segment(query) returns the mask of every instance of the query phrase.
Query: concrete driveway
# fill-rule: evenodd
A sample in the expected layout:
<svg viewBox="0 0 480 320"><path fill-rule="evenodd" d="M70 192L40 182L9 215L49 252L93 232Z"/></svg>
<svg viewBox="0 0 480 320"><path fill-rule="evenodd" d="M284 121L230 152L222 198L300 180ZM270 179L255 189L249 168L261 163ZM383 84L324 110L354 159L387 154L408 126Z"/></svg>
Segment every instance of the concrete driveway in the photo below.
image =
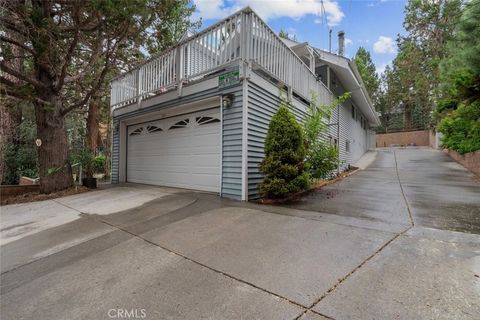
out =
<svg viewBox="0 0 480 320"><path fill-rule="evenodd" d="M282 206L262 206L225 200L213 195L166 188L126 185L46 202L2 207L1 288L1 319L108 319L129 318L162 319L478 319L480 310L480 186L467 171L440 152L426 149L378 150L374 161L369 167L342 181L312 193L302 201Z"/></svg>

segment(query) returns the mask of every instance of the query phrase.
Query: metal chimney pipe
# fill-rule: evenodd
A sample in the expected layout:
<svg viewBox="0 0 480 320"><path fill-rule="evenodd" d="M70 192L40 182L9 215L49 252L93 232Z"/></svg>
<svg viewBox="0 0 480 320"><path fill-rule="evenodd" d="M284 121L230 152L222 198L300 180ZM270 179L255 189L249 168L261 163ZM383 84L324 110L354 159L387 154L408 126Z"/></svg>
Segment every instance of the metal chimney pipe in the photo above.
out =
<svg viewBox="0 0 480 320"><path fill-rule="evenodd" d="M330 29L329 32L329 53L333 52L332 51L332 29Z"/></svg>
<svg viewBox="0 0 480 320"><path fill-rule="evenodd" d="M344 56L345 54L345 33L343 30L338 32L338 44L339 46L338 53L340 56Z"/></svg>

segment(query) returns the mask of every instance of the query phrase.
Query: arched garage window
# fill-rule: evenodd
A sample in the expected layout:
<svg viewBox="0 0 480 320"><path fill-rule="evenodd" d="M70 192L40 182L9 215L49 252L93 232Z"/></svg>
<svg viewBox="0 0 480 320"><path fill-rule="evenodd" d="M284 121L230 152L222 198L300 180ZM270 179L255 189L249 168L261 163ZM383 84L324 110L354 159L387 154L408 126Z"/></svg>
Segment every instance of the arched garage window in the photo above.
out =
<svg viewBox="0 0 480 320"><path fill-rule="evenodd" d="M132 136L135 135L139 135L142 134L143 130L143 127L139 127L141 128L138 128L133 131L128 135Z"/></svg>
<svg viewBox="0 0 480 320"><path fill-rule="evenodd" d="M169 128L169 130L183 128L187 127L189 123L189 119L188 118L177 122Z"/></svg>
<svg viewBox="0 0 480 320"><path fill-rule="evenodd" d="M204 116L199 116L201 117L196 117L196 121L198 125L203 125L207 124L216 123L220 122L220 120L216 118Z"/></svg>
<svg viewBox="0 0 480 320"><path fill-rule="evenodd" d="M150 133L159 132L163 131L162 128L152 125L148 125L147 128L147 132Z"/></svg>

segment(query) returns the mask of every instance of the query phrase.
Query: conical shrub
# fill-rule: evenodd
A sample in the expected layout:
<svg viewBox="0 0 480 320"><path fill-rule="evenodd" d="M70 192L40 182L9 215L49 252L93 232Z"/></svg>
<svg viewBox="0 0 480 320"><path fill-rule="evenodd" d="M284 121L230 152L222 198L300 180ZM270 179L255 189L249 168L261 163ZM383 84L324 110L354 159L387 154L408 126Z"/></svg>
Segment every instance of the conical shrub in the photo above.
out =
<svg viewBox="0 0 480 320"><path fill-rule="evenodd" d="M307 172L304 167L304 162L306 153L302 128L296 120L294 116L285 105L281 105L278 111L271 119L265 143L265 157L260 166L260 170L264 175L264 180L259 186L259 190L262 197L269 198L283 198L289 194L301 191L309 187L309 177Z"/></svg>

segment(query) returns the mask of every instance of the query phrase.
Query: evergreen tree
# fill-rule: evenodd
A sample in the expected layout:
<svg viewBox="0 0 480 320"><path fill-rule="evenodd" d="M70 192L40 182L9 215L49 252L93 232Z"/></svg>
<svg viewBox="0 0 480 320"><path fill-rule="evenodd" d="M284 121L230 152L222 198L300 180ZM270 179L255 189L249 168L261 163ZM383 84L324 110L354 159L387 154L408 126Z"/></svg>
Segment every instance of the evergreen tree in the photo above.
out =
<svg viewBox="0 0 480 320"><path fill-rule="evenodd" d="M377 73L376 72L376 68L371 58L370 52L367 51L364 47L360 47L357 51L353 59L354 62L361 76L372 102L376 105L378 97L379 92L380 81Z"/></svg>
<svg viewBox="0 0 480 320"><path fill-rule="evenodd" d="M260 166L260 170L265 176L263 181L259 187L260 193L263 197L270 198L281 198L291 193L295 193L308 188L309 182L309 178L308 174L304 169L304 161L306 154L304 143L304 138L301 127L293 115L288 109L283 101L278 111L271 119L265 143L265 157Z"/></svg>
<svg viewBox="0 0 480 320"><path fill-rule="evenodd" d="M442 97L437 108L437 113L441 118L439 129L443 134L443 146L457 151L461 154L480 150L480 0L474 0L465 5L460 21L453 35L447 46L447 56L441 63L440 73Z"/></svg>

